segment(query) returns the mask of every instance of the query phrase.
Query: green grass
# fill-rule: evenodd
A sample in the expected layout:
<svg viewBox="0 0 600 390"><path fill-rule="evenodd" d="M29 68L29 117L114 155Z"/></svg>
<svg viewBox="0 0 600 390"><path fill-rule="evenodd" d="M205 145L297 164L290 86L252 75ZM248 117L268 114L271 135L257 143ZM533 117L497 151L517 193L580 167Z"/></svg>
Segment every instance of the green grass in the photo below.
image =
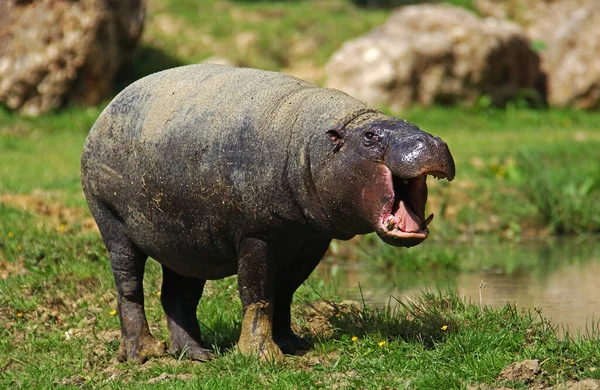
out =
<svg viewBox="0 0 600 390"><path fill-rule="evenodd" d="M272 70L278 70L305 61L323 65L342 42L370 30L384 21L389 11L377 10L361 10L347 1L291 1L283 2L249 1L227 2L212 0L203 1L186 0L155 2L155 8L150 10L144 42L187 62L197 62L214 55L227 58L240 65Z"/></svg>
<svg viewBox="0 0 600 390"><path fill-rule="evenodd" d="M600 147L600 142L583 142L575 147L566 148L563 144L541 150L537 149L523 151L518 155L516 175L522 189L533 205L543 223L549 226L558 233L600 233L600 204L597 200L600 196L600 158L598 154ZM563 162L573 155L578 156L567 164Z"/></svg>
<svg viewBox="0 0 600 390"><path fill-rule="evenodd" d="M202 364L169 357L151 360L143 365L115 362L118 345L118 319L111 313L115 306L113 287L106 255L98 236L81 230L59 235L44 226L34 228L36 217L5 206L0 208L0 217L8 223L0 225L2 266L13 265L19 270L0 282L0 307L3 323L0 329L0 384L3 388L74 386L113 388L127 387L141 388L154 378L162 378L155 386L163 388L184 385L188 388L330 388L336 384L349 388L463 388L468 384L500 384L496 379L501 370L512 362L528 359L543 361L544 374L531 378L534 383L547 385L572 379L599 378L596 369L600 364L597 336L557 338L557 330L535 311L520 311L510 305L497 310L466 303L452 293L424 293L420 299L378 309L338 303L329 299L324 304L321 296L332 296L314 279L298 293L294 308L296 329L313 341L315 349L304 356L286 357L283 363L273 364L237 354L234 348L240 326L240 310L235 279L231 278L208 283L198 314L205 339L213 344L220 353L216 360ZM160 282L160 267L153 260L147 264L145 285L147 312L153 333L163 340L167 338L166 326L157 294ZM329 333L315 334L308 319L316 316L329 325ZM41 257L39 249L50 252Z"/></svg>

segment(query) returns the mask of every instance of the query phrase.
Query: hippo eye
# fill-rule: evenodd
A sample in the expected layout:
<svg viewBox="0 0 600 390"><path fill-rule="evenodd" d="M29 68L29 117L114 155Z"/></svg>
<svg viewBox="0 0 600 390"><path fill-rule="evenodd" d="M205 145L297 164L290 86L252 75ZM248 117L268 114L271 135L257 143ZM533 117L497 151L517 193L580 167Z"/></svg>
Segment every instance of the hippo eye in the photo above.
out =
<svg viewBox="0 0 600 390"><path fill-rule="evenodd" d="M370 144L378 139L377 134L371 131L368 131L363 134L364 140L365 143Z"/></svg>

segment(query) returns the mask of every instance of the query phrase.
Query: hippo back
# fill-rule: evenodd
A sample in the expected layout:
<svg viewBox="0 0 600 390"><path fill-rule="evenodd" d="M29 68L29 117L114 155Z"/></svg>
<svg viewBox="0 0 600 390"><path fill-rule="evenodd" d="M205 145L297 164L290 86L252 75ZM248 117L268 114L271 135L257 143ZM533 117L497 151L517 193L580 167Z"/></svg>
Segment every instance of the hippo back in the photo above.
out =
<svg viewBox="0 0 600 390"><path fill-rule="evenodd" d="M208 64L180 67L150 75L130 85L109 104L91 130L85 145L82 160L82 180L92 213L101 213L94 210L94 204L109 210L111 214L125 223L132 238L153 257L162 255L156 251L218 252L228 256L235 253L235 241L241 235L269 235L271 231L293 235L293 229L307 228L306 208L298 204L298 199L305 197L311 174L305 158L310 140L319 137L316 148L329 148L324 132L364 112L366 105L337 90L320 88L295 78L278 73Z"/></svg>

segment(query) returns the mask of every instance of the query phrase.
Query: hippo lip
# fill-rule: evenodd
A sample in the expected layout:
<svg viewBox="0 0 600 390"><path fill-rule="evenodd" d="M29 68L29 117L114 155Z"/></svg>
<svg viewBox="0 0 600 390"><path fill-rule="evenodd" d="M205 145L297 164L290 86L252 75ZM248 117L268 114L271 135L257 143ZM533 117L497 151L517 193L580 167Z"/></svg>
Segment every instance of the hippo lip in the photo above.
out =
<svg viewBox="0 0 600 390"><path fill-rule="evenodd" d="M418 244L428 237L429 232L427 227L433 218L433 214L426 218L424 216L427 197L427 188L426 179L427 175L431 175L439 179L448 177L446 173L438 171L426 171L415 177L409 178L403 178L396 176L386 166L385 173L387 178L388 188L391 192L390 201L386 203L379 218L377 233L386 243L396 246L403 246L410 247Z"/></svg>

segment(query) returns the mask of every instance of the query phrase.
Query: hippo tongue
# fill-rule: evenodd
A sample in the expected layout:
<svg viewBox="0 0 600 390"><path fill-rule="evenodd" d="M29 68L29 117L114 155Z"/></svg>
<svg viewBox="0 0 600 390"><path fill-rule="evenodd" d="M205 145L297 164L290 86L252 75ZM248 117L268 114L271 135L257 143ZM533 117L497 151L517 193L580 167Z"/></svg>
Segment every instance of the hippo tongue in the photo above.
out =
<svg viewBox="0 0 600 390"><path fill-rule="evenodd" d="M426 175L406 180L394 179L394 187L396 195L396 201L395 210L393 213L393 218L397 229L407 233L413 233L420 232L423 228L423 215L427 196Z"/></svg>
<svg viewBox="0 0 600 390"><path fill-rule="evenodd" d="M402 199L399 204L399 208L395 215L399 222L397 226L401 230L405 232L419 232L421 229L421 224L422 220L409 208L407 208L405 203Z"/></svg>

